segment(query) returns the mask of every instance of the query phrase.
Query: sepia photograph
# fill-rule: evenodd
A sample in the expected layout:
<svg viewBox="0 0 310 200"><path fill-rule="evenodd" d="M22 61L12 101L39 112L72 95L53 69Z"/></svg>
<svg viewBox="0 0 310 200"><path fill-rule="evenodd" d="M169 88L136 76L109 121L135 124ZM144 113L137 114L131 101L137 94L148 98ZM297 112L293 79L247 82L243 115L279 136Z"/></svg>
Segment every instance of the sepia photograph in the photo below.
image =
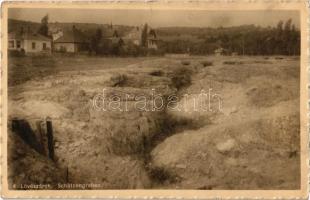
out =
<svg viewBox="0 0 310 200"><path fill-rule="evenodd" d="M175 9L169 5L163 9L153 9L149 4L144 7L110 7L64 6L33 6L29 3L24 6L6 6L4 37L6 59L5 99L5 120L2 124L5 128L5 182L9 191L63 191L115 191L126 190L151 191L155 190L180 191L188 190L197 191L229 190L258 191L269 190L300 191L307 182L303 171L306 165L306 146L302 147L307 140L306 125L304 115L307 102L303 98L307 87L304 79L305 67L302 57L305 42L302 36L303 24L300 9L256 9L224 9Z"/></svg>

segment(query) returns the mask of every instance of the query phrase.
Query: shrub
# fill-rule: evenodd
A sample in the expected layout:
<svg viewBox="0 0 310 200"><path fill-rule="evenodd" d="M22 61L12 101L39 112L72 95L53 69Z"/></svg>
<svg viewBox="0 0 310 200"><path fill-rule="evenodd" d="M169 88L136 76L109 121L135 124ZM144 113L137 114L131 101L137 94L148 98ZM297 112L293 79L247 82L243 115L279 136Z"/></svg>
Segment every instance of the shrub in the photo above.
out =
<svg viewBox="0 0 310 200"><path fill-rule="evenodd" d="M115 87L120 86L120 87L124 86L126 82L128 79L128 77L124 74L118 74L113 76L112 76L110 80L111 84L111 86Z"/></svg>
<svg viewBox="0 0 310 200"><path fill-rule="evenodd" d="M223 64L230 65L244 64L242 63L244 62L239 61L224 61Z"/></svg>
<svg viewBox="0 0 310 200"><path fill-rule="evenodd" d="M202 61L201 64L205 67L214 65L213 64L213 63L209 61Z"/></svg>
<svg viewBox="0 0 310 200"><path fill-rule="evenodd" d="M192 71L186 67L181 67L179 68L178 68L174 71L173 71L171 79L174 87L178 89L179 89L190 84L191 83L191 79Z"/></svg>
<svg viewBox="0 0 310 200"><path fill-rule="evenodd" d="M190 61L184 60L180 62L182 63L181 64L186 66L189 65L190 65Z"/></svg>
<svg viewBox="0 0 310 200"><path fill-rule="evenodd" d="M153 180L153 181L161 184L168 181L168 182L173 183L177 181L177 176L171 172L166 169L162 167L153 167L148 170L150 178Z"/></svg>
<svg viewBox="0 0 310 200"><path fill-rule="evenodd" d="M10 50L8 51L8 55L14 57L24 57L25 55L25 51L22 49L21 51L17 50Z"/></svg>
<svg viewBox="0 0 310 200"><path fill-rule="evenodd" d="M156 70L149 73L149 74L153 76L163 76L164 72L163 74L163 71L159 70Z"/></svg>
<svg viewBox="0 0 310 200"><path fill-rule="evenodd" d="M147 51L147 55L150 56L163 56L165 54L163 50L157 49L148 49Z"/></svg>

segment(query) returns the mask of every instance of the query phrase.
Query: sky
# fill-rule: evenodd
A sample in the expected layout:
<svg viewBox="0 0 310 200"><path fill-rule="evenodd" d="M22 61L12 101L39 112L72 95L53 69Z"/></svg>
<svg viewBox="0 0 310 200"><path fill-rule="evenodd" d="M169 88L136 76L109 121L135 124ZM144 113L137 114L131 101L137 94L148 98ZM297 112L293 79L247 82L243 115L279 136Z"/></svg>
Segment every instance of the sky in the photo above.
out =
<svg viewBox="0 0 310 200"><path fill-rule="evenodd" d="M68 22L89 23L108 24L112 22L113 24L122 25L138 26L142 24L147 23L154 28L159 27L179 26L184 27L226 27L252 24L259 25L264 27L269 26L275 26L281 20L287 21L290 17L297 28L299 25L299 12L291 10L283 11L285 10L267 10L261 11L257 10L249 11L230 11L182 10L134 10L88 9L37 8L9 8L9 18L30 21L39 22L44 15L49 14L49 22Z"/></svg>

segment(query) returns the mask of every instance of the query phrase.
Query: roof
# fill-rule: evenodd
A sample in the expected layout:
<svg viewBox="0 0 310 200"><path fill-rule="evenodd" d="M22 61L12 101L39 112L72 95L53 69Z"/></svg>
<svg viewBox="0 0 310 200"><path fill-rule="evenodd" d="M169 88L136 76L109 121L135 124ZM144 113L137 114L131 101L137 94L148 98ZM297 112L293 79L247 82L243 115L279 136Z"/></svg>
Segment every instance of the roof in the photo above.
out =
<svg viewBox="0 0 310 200"><path fill-rule="evenodd" d="M148 33L148 37L152 37L152 39L156 39L157 37L157 35L154 29L150 29Z"/></svg>
<svg viewBox="0 0 310 200"><path fill-rule="evenodd" d="M37 33L31 33L27 32L23 33L14 32L10 32L8 35L9 39L13 39L26 40L32 40L47 41L51 41L51 39L47 37Z"/></svg>
<svg viewBox="0 0 310 200"><path fill-rule="evenodd" d="M74 28L73 29L69 31L63 32L63 36L60 37L53 42L55 43L87 43L87 40L83 33L78 30Z"/></svg>

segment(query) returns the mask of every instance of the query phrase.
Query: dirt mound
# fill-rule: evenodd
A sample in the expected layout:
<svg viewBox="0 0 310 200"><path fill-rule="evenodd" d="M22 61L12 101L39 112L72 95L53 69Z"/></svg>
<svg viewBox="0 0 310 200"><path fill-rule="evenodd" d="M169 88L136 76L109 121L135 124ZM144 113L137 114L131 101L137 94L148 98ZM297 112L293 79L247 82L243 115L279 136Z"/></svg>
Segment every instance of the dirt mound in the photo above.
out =
<svg viewBox="0 0 310 200"><path fill-rule="evenodd" d="M13 109L13 110L8 111L16 116L26 117L37 118L43 118L47 117L56 118L64 117L69 114L70 110L65 107L59 104L54 102L42 101L31 100L20 104L21 105L17 107L11 106L13 107L9 107ZM14 102L10 102L16 105L18 103Z"/></svg>
<svg viewBox="0 0 310 200"><path fill-rule="evenodd" d="M180 180L176 183L165 186L173 189L174 187L195 189L204 188L220 189L227 188L233 189L246 188L251 189L256 188L265 189L263 188L292 187L297 188L299 174L296 165L290 165L285 168L280 167L286 163L293 163L298 161L299 147L299 120L298 115L291 115L288 117L279 117L270 119L256 120L241 124L226 126L220 128L215 126L194 131L188 131L170 137L156 147L152 152L152 165L159 168L163 168L177 173ZM268 185L262 184L268 182Z"/></svg>

